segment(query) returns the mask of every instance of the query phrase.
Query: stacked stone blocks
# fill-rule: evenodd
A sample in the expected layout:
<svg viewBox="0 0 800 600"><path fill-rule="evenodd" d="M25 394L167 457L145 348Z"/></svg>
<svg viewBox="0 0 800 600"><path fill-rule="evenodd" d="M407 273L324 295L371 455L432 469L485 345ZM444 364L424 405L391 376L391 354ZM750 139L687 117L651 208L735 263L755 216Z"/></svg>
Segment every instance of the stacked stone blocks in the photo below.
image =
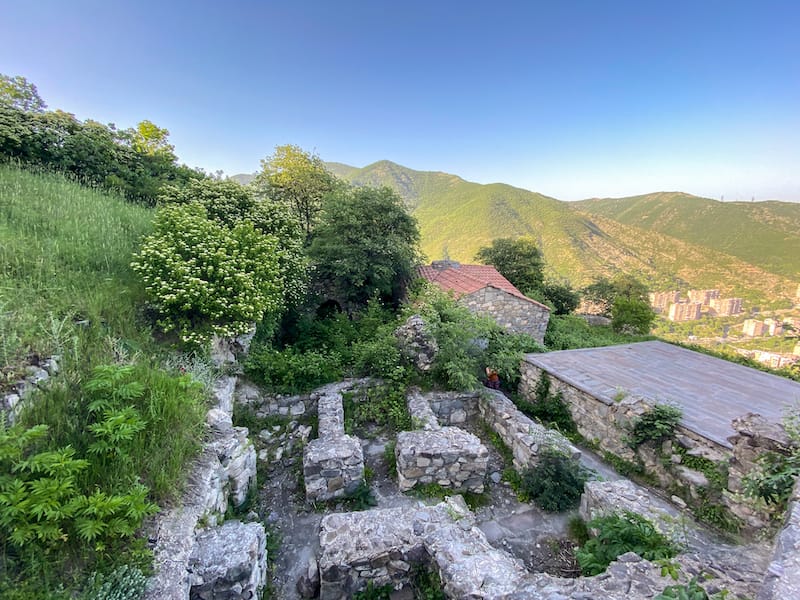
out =
<svg viewBox="0 0 800 600"><path fill-rule="evenodd" d="M350 385L334 384L322 389L317 402L318 420L318 438L310 442L304 450L303 469L306 491L306 498L311 501L324 501L348 495L355 491L364 480L364 463L362 447L358 438L344 434L344 415L341 392Z"/></svg>
<svg viewBox="0 0 800 600"><path fill-rule="evenodd" d="M417 391L412 391L407 399L412 421L419 428L414 431L398 433L395 454L397 464L398 484L401 491L407 491L418 485L435 484L458 491L483 492L488 460L488 450L475 435L456 427L441 427L426 398Z"/></svg>

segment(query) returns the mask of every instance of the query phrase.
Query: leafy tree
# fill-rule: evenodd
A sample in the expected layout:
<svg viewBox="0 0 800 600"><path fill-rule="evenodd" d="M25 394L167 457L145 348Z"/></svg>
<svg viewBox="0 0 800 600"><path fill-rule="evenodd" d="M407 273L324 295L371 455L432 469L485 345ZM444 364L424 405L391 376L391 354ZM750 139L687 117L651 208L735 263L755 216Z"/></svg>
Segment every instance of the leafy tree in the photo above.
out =
<svg viewBox="0 0 800 600"><path fill-rule="evenodd" d="M27 81L26 77L18 76L12 77L4 74L0 74L0 104L27 112L43 112L46 107L45 103L41 98L35 85Z"/></svg>
<svg viewBox="0 0 800 600"><path fill-rule="evenodd" d="M632 329L634 333L645 334L649 333L650 329L655 318L655 314L653 310L647 302L636 298L631 298L623 296L618 296L614 301L611 311L612 315L612 327L614 331L621 332L627 329Z"/></svg>
<svg viewBox="0 0 800 600"><path fill-rule="evenodd" d="M377 295L384 300L395 303L401 298L405 285L410 280L418 255L419 234L416 220L406 212L401 198L392 189L363 187L343 190L327 199L323 209L321 220L315 231L308 253L314 268L313 278L319 292L351 310L366 305L369 299Z"/></svg>
<svg viewBox="0 0 800 600"><path fill-rule="evenodd" d="M545 281L539 291L533 293L532 297L541 301L551 306L556 315L563 315L571 313L576 309L580 302L580 293L573 289L568 282L560 282L559 281Z"/></svg>
<svg viewBox="0 0 800 600"><path fill-rule="evenodd" d="M168 155L174 158L174 146L168 143L169 130L161 128L148 120L142 120L131 132L132 146L138 152L151 155L160 154Z"/></svg>
<svg viewBox="0 0 800 600"><path fill-rule="evenodd" d="M317 156L306 152L294 145L283 145L275 148L274 154L261 161L262 169L253 182L254 187L262 194L274 200L286 202L300 221L307 235L311 233L318 220L324 197L340 187L337 178L325 168L323 161Z"/></svg>
<svg viewBox="0 0 800 600"><path fill-rule="evenodd" d="M646 285L631 275L625 274L619 274L610 280L605 277L598 278L591 284L582 290L583 298L598 305L604 314L610 314L614 301L619 297L641 301L648 305L648 289Z"/></svg>
<svg viewBox="0 0 800 600"><path fill-rule="evenodd" d="M490 246L481 248L476 255L475 259L485 264L492 265L517 288L524 293L534 293L542 288L544 281L544 260L541 252L533 240L525 238L500 238L492 241Z"/></svg>
<svg viewBox="0 0 800 600"><path fill-rule="evenodd" d="M167 204L188 204L197 201L205 207L208 218L230 229L244 223L251 223L256 230L276 238L278 245L277 258L283 283L285 307L297 305L303 297L307 286L308 271L303 251L304 233L299 221L286 204L268 199L257 199L253 189L242 185L232 180L199 179L188 182L185 186L165 186L158 197L161 202Z"/></svg>

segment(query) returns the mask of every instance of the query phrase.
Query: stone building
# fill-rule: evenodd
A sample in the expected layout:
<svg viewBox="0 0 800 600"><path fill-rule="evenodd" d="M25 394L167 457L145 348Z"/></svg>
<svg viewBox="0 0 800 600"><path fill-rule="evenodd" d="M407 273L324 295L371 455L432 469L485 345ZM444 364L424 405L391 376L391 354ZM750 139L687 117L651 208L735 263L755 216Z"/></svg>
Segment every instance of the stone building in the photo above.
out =
<svg viewBox="0 0 800 600"><path fill-rule="evenodd" d="M690 321L700 319L701 315L702 304L698 302L687 302L685 303L679 303L670 305L668 315L668 319L672 321Z"/></svg>
<svg viewBox="0 0 800 600"><path fill-rule="evenodd" d="M418 276L435 284L445 291L452 291L463 305L476 314L492 317L498 324L514 332L528 334L542 344L549 319L550 309L545 305L524 295L491 265L469 265L447 260L442 260L418 267Z"/></svg>
<svg viewBox="0 0 800 600"><path fill-rule="evenodd" d="M709 304L710 308L715 312L717 316L722 317L739 315L742 311L742 298L712 298Z"/></svg>

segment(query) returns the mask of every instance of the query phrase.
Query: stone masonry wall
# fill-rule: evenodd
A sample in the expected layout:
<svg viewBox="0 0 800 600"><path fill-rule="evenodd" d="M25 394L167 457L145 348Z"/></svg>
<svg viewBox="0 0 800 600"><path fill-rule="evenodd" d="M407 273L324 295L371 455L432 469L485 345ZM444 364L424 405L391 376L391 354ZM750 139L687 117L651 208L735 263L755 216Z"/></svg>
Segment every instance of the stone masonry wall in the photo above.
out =
<svg viewBox="0 0 800 600"><path fill-rule="evenodd" d="M751 504L736 494L741 491L741 476L751 468L756 455L770 445L768 434L760 435L745 432L731 438L734 451L680 425L676 429L675 439L666 441L658 449L646 443L634 451L628 446L626 439L631 423L651 407L651 402L639 397L628 396L617 399L594 396L550 374L551 393L561 392L580 434L589 440L596 442L600 448L630 462L639 463L657 480L660 487L690 504L704 503L713 484L706 473L687 466L702 463L719 470L718 478L725 484L717 491L719 502L740 520L745 529L755 532L766 525L769 515L756 513ZM534 390L543 370L536 365L522 361L520 391L529 401L535 402ZM752 429L749 425L743 425L745 430Z"/></svg>
<svg viewBox="0 0 800 600"><path fill-rule="evenodd" d="M603 573L595 577L561 578L542 573L529 573L518 559L489 543L460 496L452 496L436 506L382 509L327 515L321 522L319 568L321 584L320 600L338 600L352 597L354 593L364 590L370 582L377 588L390 583L397 589L408 583L414 566L423 565L438 573L446 598L458 599L509 600L648 600L676 582L661 573L661 567L630 553L621 556ZM728 567L710 564L696 557L682 555L673 560L680 565L679 584L694 575L707 574L703 579L705 587L717 589L725 588L740 597L748 596L752 581L738 573L728 576ZM777 600L777 595L760 600Z"/></svg>
<svg viewBox="0 0 800 600"><path fill-rule="evenodd" d="M318 438L310 442L304 449L303 468L307 499L314 501L323 501L348 495L353 492L364 480L364 463L362 447L358 439L344 433L344 415L342 399L342 392L354 386L353 380L328 385L318 389Z"/></svg>
<svg viewBox="0 0 800 600"><path fill-rule="evenodd" d="M524 300L494 287L488 286L470 294L463 296L459 301L474 313L491 317L500 325L514 332L528 334L542 344L550 315L549 310L542 305Z"/></svg>
<svg viewBox="0 0 800 600"><path fill-rule="evenodd" d="M418 429L414 431L406 431L398 433L395 451L399 489L406 492L419 484L435 484L455 490L482 493L484 489L484 480L488 463L488 451L477 436L457 427L441 427L426 397L421 395L418 390L412 390L407 397L407 401L412 421Z"/></svg>
<svg viewBox="0 0 800 600"><path fill-rule="evenodd" d="M479 394L474 392L436 392L425 395L430 407L437 417L439 422L445 425L458 426L463 426L465 423L472 422L479 414L478 402Z"/></svg>
<svg viewBox="0 0 800 600"><path fill-rule="evenodd" d="M790 499L783 528L776 538L775 550L772 561L769 566L761 589L756 600L782 600L790 598L800 598L800 480L797 480L793 493Z"/></svg>
<svg viewBox="0 0 800 600"><path fill-rule="evenodd" d="M500 391L486 389L481 392L478 403L480 416L488 426L498 433L504 442L512 451L514 468L519 471L536 466L539 453L546 448L555 448L576 459L582 454L562 435L554 430L548 429L535 422L523 413Z"/></svg>

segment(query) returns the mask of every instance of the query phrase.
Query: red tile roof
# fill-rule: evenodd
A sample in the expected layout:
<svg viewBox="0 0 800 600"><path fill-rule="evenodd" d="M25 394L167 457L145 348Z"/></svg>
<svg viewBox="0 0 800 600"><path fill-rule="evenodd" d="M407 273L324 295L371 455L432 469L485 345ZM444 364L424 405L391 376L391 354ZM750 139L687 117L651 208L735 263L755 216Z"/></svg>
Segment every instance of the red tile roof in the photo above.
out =
<svg viewBox="0 0 800 600"><path fill-rule="evenodd" d="M470 294L486 287L493 287L504 291L512 295L549 310L547 306L524 295L504 277L492 265L474 265L451 263L452 266L442 266L424 265L416 268L419 276L437 285L445 291L452 291L458 296Z"/></svg>

